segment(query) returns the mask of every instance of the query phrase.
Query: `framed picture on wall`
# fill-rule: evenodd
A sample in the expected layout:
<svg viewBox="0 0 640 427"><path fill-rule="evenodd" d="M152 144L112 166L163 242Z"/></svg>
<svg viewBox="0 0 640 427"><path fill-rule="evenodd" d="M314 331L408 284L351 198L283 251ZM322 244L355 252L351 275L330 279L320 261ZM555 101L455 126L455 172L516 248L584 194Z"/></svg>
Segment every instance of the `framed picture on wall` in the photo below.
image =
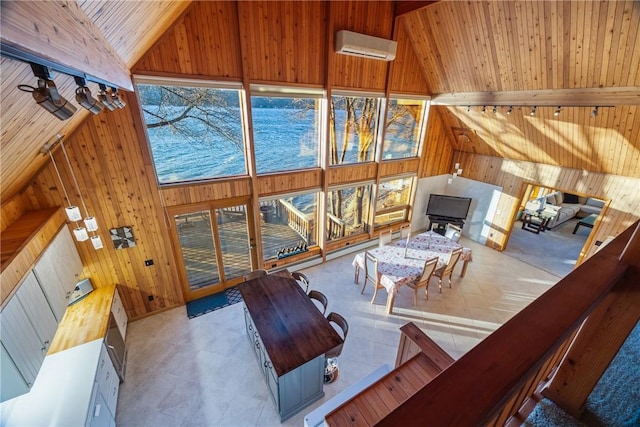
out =
<svg viewBox="0 0 640 427"><path fill-rule="evenodd" d="M110 229L110 235L116 250L133 247L135 246L135 241L132 230L132 227L128 226L123 227L115 228Z"/></svg>

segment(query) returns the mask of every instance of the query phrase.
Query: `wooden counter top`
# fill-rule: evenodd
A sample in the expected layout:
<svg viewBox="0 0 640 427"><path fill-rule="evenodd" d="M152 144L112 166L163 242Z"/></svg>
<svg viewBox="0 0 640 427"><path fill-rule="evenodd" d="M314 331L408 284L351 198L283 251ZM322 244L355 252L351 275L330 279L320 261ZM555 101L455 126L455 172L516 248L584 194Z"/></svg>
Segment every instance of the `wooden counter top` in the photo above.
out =
<svg viewBox="0 0 640 427"><path fill-rule="evenodd" d="M61 351L104 337L107 331L110 312L116 286L111 284L110 286L100 287L93 291L83 299L68 307L62 320L59 325L49 350L48 355Z"/></svg>
<svg viewBox="0 0 640 427"><path fill-rule="evenodd" d="M255 325L277 375L282 376L340 344L342 339L294 279L272 274L242 283L238 287Z"/></svg>

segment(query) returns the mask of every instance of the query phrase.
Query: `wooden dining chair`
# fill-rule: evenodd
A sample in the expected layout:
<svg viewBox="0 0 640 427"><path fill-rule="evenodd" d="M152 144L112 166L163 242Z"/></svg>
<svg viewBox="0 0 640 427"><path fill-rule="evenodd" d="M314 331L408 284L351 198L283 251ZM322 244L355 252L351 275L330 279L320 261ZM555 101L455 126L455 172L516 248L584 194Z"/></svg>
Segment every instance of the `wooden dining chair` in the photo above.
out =
<svg viewBox="0 0 640 427"><path fill-rule="evenodd" d="M248 281L256 278L261 277L268 275L268 271L263 269L257 269L248 273L243 276L244 281Z"/></svg>
<svg viewBox="0 0 640 427"><path fill-rule="evenodd" d="M379 237L379 247L381 247L391 243L392 239L392 232L390 228L388 231L380 232Z"/></svg>
<svg viewBox="0 0 640 427"><path fill-rule="evenodd" d="M322 309L321 311L323 315L325 314L328 303L328 299L327 298L324 294L319 291L315 290L311 290L308 294L308 297L313 300L317 301L322 305ZM317 308L320 309L320 307Z"/></svg>
<svg viewBox="0 0 640 427"><path fill-rule="evenodd" d="M438 257L434 257L426 260L425 262L422 274L414 283L409 283L406 285L414 290L414 305L418 305L417 304L418 289L424 287L426 299L428 300L428 289L429 281L435 270L439 259Z"/></svg>
<svg viewBox="0 0 640 427"><path fill-rule="evenodd" d="M309 290L309 285L310 283L308 277L304 274L300 272L296 271L292 271L294 272L291 272L291 276L301 285L305 292L306 294Z"/></svg>
<svg viewBox="0 0 640 427"><path fill-rule="evenodd" d="M449 286L451 289L451 278L454 268L460 257L462 253L462 247L452 250L448 263L444 266L435 270L433 273L433 275L439 278L439 292L441 292L442 286L442 282L443 278L447 277L449 282Z"/></svg>
<svg viewBox="0 0 640 427"><path fill-rule="evenodd" d="M445 233L445 237L446 237L456 242L459 242L461 236L462 230L461 228L452 224L448 223L447 224Z"/></svg>
<svg viewBox="0 0 640 427"><path fill-rule="evenodd" d="M373 296L371 301L372 305L375 300L377 294L377 290L384 287L380 284L380 276L378 270L378 260L372 255L368 252L365 252L365 278L361 293L361 295L364 291L368 282L372 284L374 288Z"/></svg>

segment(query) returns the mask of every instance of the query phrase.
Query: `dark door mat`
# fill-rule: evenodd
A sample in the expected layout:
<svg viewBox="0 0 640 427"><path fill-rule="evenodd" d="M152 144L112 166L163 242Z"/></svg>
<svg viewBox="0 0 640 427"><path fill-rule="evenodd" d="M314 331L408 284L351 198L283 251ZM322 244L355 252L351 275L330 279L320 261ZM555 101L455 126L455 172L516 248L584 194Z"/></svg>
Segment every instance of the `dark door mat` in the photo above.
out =
<svg viewBox="0 0 640 427"><path fill-rule="evenodd" d="M227 289L223 292L211 295L191 301L186 304L188 318L193 318L231 305L242 301L242 297L236 287Z"/></svg>

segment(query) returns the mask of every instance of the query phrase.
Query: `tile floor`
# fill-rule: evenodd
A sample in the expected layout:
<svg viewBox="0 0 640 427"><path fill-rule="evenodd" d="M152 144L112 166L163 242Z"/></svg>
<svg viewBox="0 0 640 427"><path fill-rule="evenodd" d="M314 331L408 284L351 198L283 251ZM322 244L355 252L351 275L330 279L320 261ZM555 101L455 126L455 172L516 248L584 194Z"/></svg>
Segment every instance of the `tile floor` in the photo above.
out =
<svg viewBox="0 0 640 427"><path fill-rule="evenodd" d="M245 332L241 303L189 320L184 306L131 323L127 334L128 362L125 382L121 385L117 411L117 425L123 426L273 426L281 424ZM461 243L473 249L473 260L464 279L459 277L461 265L455 268L453 288L444 288L441 295L437 290L437 279L432 278L429 302L421 293L418 306L413 306L413 291L407 287L400 289L392 315L385 314L386 291L379 291L375 303L371 305L372 288L368 287L361 296L361 285L354 285L353 254L302 271L310 278L311 288L325 293L329 300L328 312L335 311L345 316L350 326L349 334L339 361L341 375L337 381L324 387L325 397L284 422L285 426L302 426L305 414L384 363L394 365L400 334L398 328L411 320L455 358L461 356L560 279L521 261L463 238Z"/></svg>

